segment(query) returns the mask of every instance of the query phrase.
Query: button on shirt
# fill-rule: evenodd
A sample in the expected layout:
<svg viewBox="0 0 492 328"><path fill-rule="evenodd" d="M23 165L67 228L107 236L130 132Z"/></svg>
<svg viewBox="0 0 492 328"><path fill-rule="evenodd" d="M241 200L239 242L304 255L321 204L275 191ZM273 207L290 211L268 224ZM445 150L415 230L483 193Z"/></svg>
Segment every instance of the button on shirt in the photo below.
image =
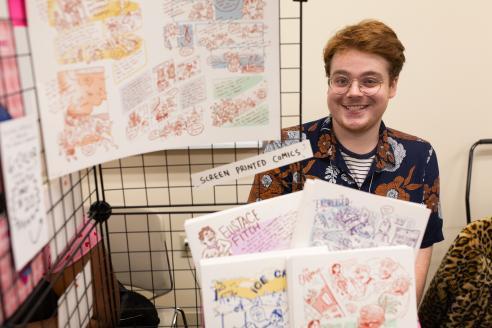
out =
<svg viewBox="0 0 492 328"><path fill-rule="evenodd" d="M340 185L366 191L371 193L426 205L431 211L429 221L422 241L421 248L426 248L443 239L439 197L439 172L437 158L431 144L417 137L386 127L382 121L374 161L364 181L360 187L354 181L341 153L341 147L334 134L332 127L331 116L303 124L301 137L310 141L314 154L313 158L278 168L256 175L248 201L262 200L302 189L306 178L321 179ZM287 128L282 130L282 141L269 142L265 147L265 151L270 151L289 144L300 142L299 128Z"/></svg>

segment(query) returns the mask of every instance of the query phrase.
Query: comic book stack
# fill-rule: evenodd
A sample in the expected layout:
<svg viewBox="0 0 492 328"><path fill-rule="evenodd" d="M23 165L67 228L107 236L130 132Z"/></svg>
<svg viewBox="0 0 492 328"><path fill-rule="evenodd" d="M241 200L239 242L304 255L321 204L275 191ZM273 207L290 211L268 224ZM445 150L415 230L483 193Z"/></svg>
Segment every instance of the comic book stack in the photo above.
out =
<svg viewBox="0 0 492 328"><path fill-rule="evenodd" d="M420 246L430 212L424 205L379 196L317 180L309 180L302 191L190 219L185 222L185 228L196 269L201 283L204 317L206 327L395 327L417 327L417 319L414 265L414 253Z"/></svg>

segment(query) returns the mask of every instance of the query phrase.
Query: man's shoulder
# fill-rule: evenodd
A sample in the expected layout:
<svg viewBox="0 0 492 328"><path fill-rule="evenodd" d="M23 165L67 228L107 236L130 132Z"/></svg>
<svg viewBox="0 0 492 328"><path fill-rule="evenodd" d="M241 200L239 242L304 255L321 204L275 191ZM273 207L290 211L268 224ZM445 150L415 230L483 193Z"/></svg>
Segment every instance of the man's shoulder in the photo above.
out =
<svg viewBox="0 0 492 328"><path fill-rule="evenodd" d="M433 146L426 140L417 136L410 134L391 128L387 127L387 134L389 138L391 138L399 143L403 143L407 145L420 148L428 148Z"/></svg>
<svg viewBox="0 0 492 328"><path fill-rule="evenodd" d="M265 145L265 151L269 151L273 150L296 143L300 141L308 139L311 140L313 135L317 135L319 133L320 129L328 118L325 117L320 119L304 123L301 125L295 125L287 127L281 129L281 139L268 141Z"/></svg>

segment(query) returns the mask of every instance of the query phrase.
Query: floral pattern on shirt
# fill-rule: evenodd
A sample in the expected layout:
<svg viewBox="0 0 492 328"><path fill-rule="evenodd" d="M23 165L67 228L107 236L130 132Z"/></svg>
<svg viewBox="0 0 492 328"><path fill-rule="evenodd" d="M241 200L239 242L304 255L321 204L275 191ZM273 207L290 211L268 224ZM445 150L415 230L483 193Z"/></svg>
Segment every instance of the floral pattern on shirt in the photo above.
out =
<svg viewBox="0 0 492 328"><path fill-rule="evenodd" d="M442 220L440 215L439 190L439 172L436 154L431 145L423 139L386 127L382 121L381 125L374 162L365 180L359 188L352 177L341 154L339 144L333 131L330 116L316 121L303 124L301 128L302 134L302 139L309 139L313 152L313 158L265 172L256 175L250 194L249 201L261 200L302 189L306 178L317 178L348 187L358 189L376 194L426 205L432 211L423 240L421 247L427 247L443 239L442 230ZM286 128L282 132L283 137L299 136L300 128ZM265 175L270 178L262 179ZM282 145L282 141L275 144Z"/></svg>

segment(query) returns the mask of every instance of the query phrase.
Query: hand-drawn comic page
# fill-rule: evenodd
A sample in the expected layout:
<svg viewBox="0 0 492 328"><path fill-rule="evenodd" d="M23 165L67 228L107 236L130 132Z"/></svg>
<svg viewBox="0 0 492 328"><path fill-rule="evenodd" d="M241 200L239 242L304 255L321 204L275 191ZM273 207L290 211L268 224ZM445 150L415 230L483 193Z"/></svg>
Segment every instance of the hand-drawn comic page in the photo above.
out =
<svg viewBox="0 0 492 328"><path fill-rule="evenodd" d="M278 139L280 135L279 44L279 14L278 1L244 0L28 0L27 7L34 65L48 165L48 174L51 179L97 163L135 154L163 149L223 142Z"/></svg>
<svg viewBox="0 0 492 328"><path fill-rule="evenodd" d="M48 241L48 227L46 222L41 173L40 142L38 134L38 126L37 121L32 115L1 123L0 127L1 160L10 233L16 271L21 270L43 247Z"/></svg>
<svg viewBox="0 0 492 328"><path fill-rule="evenodd" d="M236 207L226 210L191 219L185 220L185 229L195 265L198 269L201 258L210 258L286 249L290 247L293 228L297 222L298 214L298 208L302 192L297 192L262 201Z"/></svg>
<svg viewBox="0 0 492 328"><path fill-rule="evenodd" d="M376 248L345 251L328 251L323 254L295 255L289 258L287 266L288 291L291 328L320 327L417 327L417 314L415 290L413 251L409 246L389 246Z"/></svg>
<svg viewBox="0 0 492 328"><path fill-rule="evenodd" d="M287 250L241 255L230 257L211 258L201 260L201 273L200 277L205 321L205 327L223 328L230 327L264 327L289 328L288 304L286 286L286 262L289 256L297 254L315 254L327 251L325 247L312 247L292 250Z"/></svg>
<svg viewBox="0 0 492 328"><path fill-rule="evenodd" d="M430 210L423 205L371 194L320 180L308 180L305 186L303 197L300 204L303 210L293 234L293 247L302 247L312 245L327 245L330 250L339 250L363 248L390 245L406 245L416 249L419 248L426 228Z"/></svg>

